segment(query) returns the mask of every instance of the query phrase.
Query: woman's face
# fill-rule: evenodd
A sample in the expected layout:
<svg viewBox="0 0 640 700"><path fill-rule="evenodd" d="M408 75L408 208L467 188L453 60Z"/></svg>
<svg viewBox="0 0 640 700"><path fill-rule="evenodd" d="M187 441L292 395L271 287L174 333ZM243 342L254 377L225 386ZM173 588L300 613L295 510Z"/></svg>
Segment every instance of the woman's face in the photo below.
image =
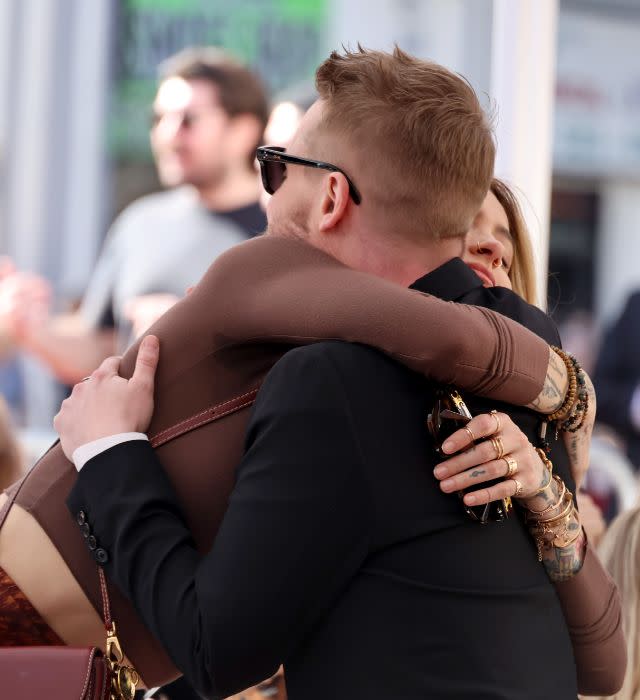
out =
<svg viewBox="0 0 640 700"><path fill-rule="evenodd" d="M505 211L493 193L489 192L474 219L471 227L466 235L464 250L462 257L463 261L476 272L485 287L495 286L512 287L509 276L514 254L513 242L509 229L509 222Z"/></svg>

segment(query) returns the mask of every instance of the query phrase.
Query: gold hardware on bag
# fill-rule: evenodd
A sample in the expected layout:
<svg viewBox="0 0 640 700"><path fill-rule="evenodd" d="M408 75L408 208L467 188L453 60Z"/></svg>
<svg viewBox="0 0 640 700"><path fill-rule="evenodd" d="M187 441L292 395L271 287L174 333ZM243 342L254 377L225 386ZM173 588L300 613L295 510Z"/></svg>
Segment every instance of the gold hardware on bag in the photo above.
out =
<svg viewBox="0 0 640 700"><path fill-rule="evenodd" d="M112 621L111 628L107 631L106 654L105 654L111 675L111 683L110 700L133 700L136 690L136 686L140 680L139 675L135 669L124 664L124 656L117 635L115 622Z"/></svg>

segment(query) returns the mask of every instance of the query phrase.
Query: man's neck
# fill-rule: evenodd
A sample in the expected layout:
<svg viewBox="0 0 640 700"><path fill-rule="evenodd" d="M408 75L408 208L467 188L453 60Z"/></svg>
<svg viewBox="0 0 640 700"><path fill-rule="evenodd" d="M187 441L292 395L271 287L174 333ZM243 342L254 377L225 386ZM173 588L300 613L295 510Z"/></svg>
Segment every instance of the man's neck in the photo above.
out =
<svg viewBox="0 0 640 700"><path fill-rule="evenodd" d="M257 174L252 171L242 171L225 177L222 181L213 184L196 187L199 200L206 208L212 211L225 212L251 205L259 201L260 191L260 186Z"/></svg>
<svg viewBox="0 0 640 700"><path fill-rule="evenodd" d="M463 250L463 239L449 239L427 244L423 246L413 245L402 245L398 247L389 246L364 248L362 257L354 267L405 287L409 286L416 280L431 272L453 258L460 256Z"/></svg>

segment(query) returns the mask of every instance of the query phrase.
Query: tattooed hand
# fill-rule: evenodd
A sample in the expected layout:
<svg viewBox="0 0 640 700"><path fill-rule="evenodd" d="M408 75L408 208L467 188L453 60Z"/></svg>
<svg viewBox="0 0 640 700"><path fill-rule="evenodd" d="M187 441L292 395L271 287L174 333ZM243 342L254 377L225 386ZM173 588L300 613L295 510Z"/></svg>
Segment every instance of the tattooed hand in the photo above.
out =
<svg viewBox="0 0 640 700"><path fill-rule="evenodd" d="M478 505L508 497L514 497L518 489L518 499L530 497L549 481L549 471L525 435L506 413L489 413L477 415L463 428L455 432L443 443L443 453L456 455L438 464L433 473L440 482L440 488L446 493L454 493L458 491L472 489L464 497L465 505ZM489 487L482 487L483 483L503 477L503 480ZM476 441L472 442L472 434Z"/></svg>

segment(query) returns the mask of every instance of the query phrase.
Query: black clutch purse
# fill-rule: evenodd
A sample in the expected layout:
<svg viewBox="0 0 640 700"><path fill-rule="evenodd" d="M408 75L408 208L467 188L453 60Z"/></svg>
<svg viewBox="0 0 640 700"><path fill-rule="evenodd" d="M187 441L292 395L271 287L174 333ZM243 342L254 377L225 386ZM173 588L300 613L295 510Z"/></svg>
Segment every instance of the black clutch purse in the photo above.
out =
<svg viewBox="0 0 640 700"><path fill-rule="evenodd" d="M441 447L445 440L471 420L472 415L458 391L453 388L436 389L436 399L432 410L427 417L427 425L434 442L435 448L440 456L448 458L453 455L443 455ZM467 490L458 492L465 512L472 519L482 524L490 522L502 522L508 518L513 507L511 499L507 498L476 506L467 506L462 499ZM489 486L499 482L500 478L484 484Z"/></svg>

